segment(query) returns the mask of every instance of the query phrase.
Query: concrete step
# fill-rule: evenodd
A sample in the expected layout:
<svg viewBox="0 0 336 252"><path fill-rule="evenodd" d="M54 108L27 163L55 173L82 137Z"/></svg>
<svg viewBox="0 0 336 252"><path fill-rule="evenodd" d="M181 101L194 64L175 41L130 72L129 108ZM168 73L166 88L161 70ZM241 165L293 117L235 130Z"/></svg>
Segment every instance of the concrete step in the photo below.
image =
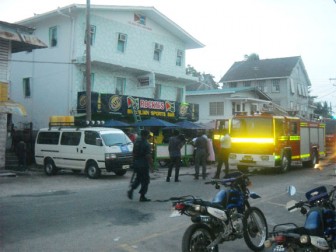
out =
<svg viewBox="0 0 336 252"><path fill-rule="evenodd" d="M18 159L16 153L15 153L11 151L6 151L5 156L5 169L9 170L16 169L18 166Z"/></svg>

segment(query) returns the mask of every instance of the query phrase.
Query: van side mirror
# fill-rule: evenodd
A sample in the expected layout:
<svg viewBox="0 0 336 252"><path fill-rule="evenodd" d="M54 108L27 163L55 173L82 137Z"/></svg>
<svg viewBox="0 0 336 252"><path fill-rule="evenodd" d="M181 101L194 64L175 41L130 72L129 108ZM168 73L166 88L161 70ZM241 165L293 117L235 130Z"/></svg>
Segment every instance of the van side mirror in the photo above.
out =
<svg viewBox="0 0 336 252"><path fill-rule="evenodd" d="M102 139L100 138L96 138L96 145L99 146L103 146Z"/></svg>

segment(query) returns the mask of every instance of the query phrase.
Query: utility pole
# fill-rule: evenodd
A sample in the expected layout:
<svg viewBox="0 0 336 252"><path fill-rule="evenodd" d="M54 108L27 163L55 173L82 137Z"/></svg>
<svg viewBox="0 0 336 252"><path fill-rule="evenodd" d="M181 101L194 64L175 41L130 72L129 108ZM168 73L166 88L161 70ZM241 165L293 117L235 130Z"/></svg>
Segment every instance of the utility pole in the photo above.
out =
<svg viewBox="0 0 336 252"><path fill-rule="evenodd" d="M90 14L90 0L87 0L86 9L86 120L91 121L91 71L91 54L90 50L91 44L91 35Z"/></svg>

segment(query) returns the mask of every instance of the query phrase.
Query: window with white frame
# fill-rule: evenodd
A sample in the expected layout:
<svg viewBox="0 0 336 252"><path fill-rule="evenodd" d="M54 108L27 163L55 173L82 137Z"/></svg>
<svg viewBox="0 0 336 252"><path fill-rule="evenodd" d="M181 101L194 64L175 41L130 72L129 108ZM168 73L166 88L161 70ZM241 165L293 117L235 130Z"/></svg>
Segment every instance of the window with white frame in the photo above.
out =
<svg viewBox="0 0 336 252"><path fill-rule="evenodd" d="M220 116L224 115L224 102L210 102L209 105L209 115L212 116Z"/></svg>
<svg viewBox="0 0 336 252"><path fill-rule="evenodd" d="M290 78L291 92L293 94L295 94L295 85L293 80L291 79Z"/></svg>
<svg viewBox="0 0 336 252"><path fill-rule="evenodd" d="M241 104L239 103L237 104L236 105L236 111L238 112L242 112L241 108Z"/></svg>
<svg viewBox="0 0 336 252"><path fill-rule="evenodd" d="M156 99L160 99L161 97L161 91L162 87L161 84L157 84L155 85L154 94L154 98Z"/></svg>
<svg viewBox="0 0 336 252"><path fill-rule="evenodd" d="M30 98L31 96L31 78L23 78L23 93L25 98Z"/></svg>
<svg viewBox="0 0 336 252"><path fill-rule="evenodd" d="M118 35L118 39L117 50L122 53L124 53L126 48L127 36L126 34L120 33Z"/></svg>
<svg viewBox="0 0 336 252"><path fill-rule="evenodd" d="M96 33L96 26L92 25L90 27L90 44L91 46L94 45ZM85 32L85 37L84 42L86 45L86 34Z"/></svg>
<svg viewBox="0 0 336 252"><path fill-rule="evenodd" d="M156 43L155 42L154 50L154 54L153 59L156 61L160 61L162 56L163 46L162 44Z"/></svg>
<svg viewBox="0 0 336 252"><path fill-rule="evenodd" d="M297 85L298 89L298 95L300 95L301 97L302 93L302 88L301 84L298 83Z"/></svg>
<svg viewBox="0 0 336 252"><path fill-rule="evenodd" d="M264 80L261 80L257 81L257 88L263 92L267 91L266 90L265 81Z"/></svg>
<svg viewBox="0 0 336 252"><path fill-rule="evenodd" d="M176 62L176 66L182 66L183 55L183 51L181 50L177 50Z"/></svg>
<svg viewBox="0 0 336 252"><path fill-rule="evenodd" d="M116 88L115 93L118 95L123 95L125 94L126 78L117 77L116 80Z"/></svg>
<svg viewBox="0 0 336 252"><path fill-rule="evenodd" d="M243 83L244 87L251 87L251 81L244 81Z"/></svg>
<svg viewBox="0 0 336 252"><path fill-rule="evenodd" d="M308 91L307 86L303 86L304 94L305 97L308 97Z"/></svg>
<svg viewBox="0 0 336 252"><path fill-rule="evenodd" d="M57 35L57 28L55 25L54 27L50 27L49 30L49 47L56 47L57 45L58 40Z"/></svg>
<svg viewBox="0 0 336 252"><path fill-rule="evenodd" d="M275 93L280 92L280 81L279 79L275 79L273 80L272 81L272 92Z"/></svg>
<svg viewBox="0 0 336 252"><path fill-rule="evenodd" d="M232 88L236 88L237 86L237 82L231 82L230 84L229 82L229 87Z"/></svg>
<svg viewBox="0 0 336 252"><path fill-rule="evenodd" d="M251 114L256 113L258 110L258 105L256 104L251 104Z"/></svg>

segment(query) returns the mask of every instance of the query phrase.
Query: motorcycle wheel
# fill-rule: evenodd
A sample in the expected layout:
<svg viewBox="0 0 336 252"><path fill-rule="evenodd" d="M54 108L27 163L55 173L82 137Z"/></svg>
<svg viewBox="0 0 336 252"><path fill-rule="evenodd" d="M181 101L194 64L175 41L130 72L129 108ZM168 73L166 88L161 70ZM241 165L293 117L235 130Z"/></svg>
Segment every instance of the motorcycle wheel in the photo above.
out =
<svg viewBox="0 0 336 252"><path fill-rule="evenodd" d="M264 249L264 243L267 238L268 233L268 229L266 219L262 211L259 209L255 207L251 207L246 211L244 215L243 222L244 231L243 233L244 239L247 245L251 250L256 251L260 251Z"/></svg>
<svg viewBox="0 0 336 252"><path fill-rule="evenodd" d="M209 227L203 224L194 224L190 226L189 226L185 232L182 239L182 252L207 252L205 251L214 252L218 252L218 247L217 245L212 248L208 251L206 247L215 239L214 235Z"/></svg>

